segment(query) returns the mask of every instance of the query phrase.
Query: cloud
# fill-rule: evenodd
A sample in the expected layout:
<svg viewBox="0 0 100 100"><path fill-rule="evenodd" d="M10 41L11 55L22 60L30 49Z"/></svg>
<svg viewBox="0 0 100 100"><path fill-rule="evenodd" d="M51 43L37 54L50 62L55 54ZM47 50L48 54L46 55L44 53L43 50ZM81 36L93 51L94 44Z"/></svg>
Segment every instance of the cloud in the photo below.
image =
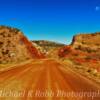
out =
<svg viewBox="0 0 100 100"><path fill-rule="evenodd" d="M99 11L100 9L99 5L98 7L97 5L95 8L96 11Z"/></svg>

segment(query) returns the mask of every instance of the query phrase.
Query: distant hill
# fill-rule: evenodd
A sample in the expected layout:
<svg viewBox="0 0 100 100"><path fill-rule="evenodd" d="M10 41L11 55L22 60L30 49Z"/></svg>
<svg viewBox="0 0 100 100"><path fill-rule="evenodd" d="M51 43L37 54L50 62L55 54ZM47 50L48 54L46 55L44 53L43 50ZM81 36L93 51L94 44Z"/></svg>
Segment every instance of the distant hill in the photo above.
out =
<svg viewBox="0 0 100 100"><path fill-rule="evenodd" d="M56 46L60 47L58 46L64 46L65 44L60 43L51 41L45 40L35 40L31 42L34 42L40 46L45 46L58 47Z"/></svg>
<svg viewBox="0 0 100 100"><path fill-rule="evenodd" d="M43 51L45 54L51 52L52 49L52 52L55 48L59 48L65 46L65 44L60 43L46 40L35 40L31 42L37 44L38 48L42 50L40 51Z"/></svg>

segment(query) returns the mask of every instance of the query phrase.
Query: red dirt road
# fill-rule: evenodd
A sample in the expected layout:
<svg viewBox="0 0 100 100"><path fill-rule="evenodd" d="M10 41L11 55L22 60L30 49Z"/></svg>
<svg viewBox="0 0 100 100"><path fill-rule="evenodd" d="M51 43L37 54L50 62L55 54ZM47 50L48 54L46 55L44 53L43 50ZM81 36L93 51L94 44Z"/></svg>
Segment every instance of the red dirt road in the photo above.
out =
<svg viewBox="0 0 100 100"><path fill-rule="evenodd" d="M0 73L0 100L100 100L100 88L96 84L91 81L80 75L68 68L63 66L63 64L59 64L61 63L54 60L40 60L36 62L34 62L34 61L24 65L17 66L12 69L7 70Z"/></svg>

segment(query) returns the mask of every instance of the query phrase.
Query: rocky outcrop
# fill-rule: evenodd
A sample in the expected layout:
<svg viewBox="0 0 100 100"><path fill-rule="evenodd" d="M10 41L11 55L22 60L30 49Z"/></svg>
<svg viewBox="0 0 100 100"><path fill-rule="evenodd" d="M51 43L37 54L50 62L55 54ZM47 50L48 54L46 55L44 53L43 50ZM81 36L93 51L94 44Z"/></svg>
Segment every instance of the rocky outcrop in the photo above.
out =
<svg viewBox="0 0 100 100"><path fill-rule="evenodd" d="M100 50L100 34L98 31L97 33L87 34L80 34L73 37L73 40L71 46L75 49L76 49L89 52L89 53L92 52L99 52Z"/></svg>
<svg viewBox="0 0 100 100"><path fill-rule="evenodd" d="M45 55L46 53L46 51L43 47L32 41L31 42L34 47L36 47L36 49L40 52Z"/></svg>
<svg viewBox="0 0 100 100"><path fill-rule="evenodd" d="M2 26L0 26L0 63L16 62L26 60L32 58L40 58L44 56L39 52L38 51L35 47L33 47L32 43L25 37L21 31L15 28L8 27Z"/></svg>
<svg viewBox="0 0 100 100"><path fill-rule="evenodd" d="M27 49L30 54L31 57L32 55L32 58L44 58L44 56L42 52L38 50L38 49L35 45L34 46L32 42L28 40L25 36L23 36L21 37L21 41L23 41L23 42L26 46Z"/></svg>
<svg viewBox="0 0 100 100"><path fill-rule="evenodd" d="M73 41L72 41L71 45L68 45L61 48L58 52L59 57L64 57L76 59L76 58L81 59L86 59L87 61L92 59L93 60L100 60L100 33L93 33L91 34L82 34L76 35L73 37Z"/></svg>

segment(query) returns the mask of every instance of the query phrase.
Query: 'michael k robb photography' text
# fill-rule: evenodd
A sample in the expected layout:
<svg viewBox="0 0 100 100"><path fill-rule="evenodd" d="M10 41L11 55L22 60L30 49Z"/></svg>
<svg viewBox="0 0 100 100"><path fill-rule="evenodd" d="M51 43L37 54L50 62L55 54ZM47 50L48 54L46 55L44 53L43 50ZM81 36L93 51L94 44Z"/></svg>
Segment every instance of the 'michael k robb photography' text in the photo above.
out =
<svg viewBox="0 0 100 100"><path fill-rule="evenodd" d="M7 90L0 90L0 97L25 97L23 96L32 97L38 97L36 98L41 97L41 98L48 97L58 97L67 98L68 97L75 98L79 97L77 98L87 98L85 97L94 99L96 97L100 97L100 90L96 91L84 91L86 92L82 91L76 92L71 91L57 90L55 91L51 90L47 90L43 91L38 89L38 90L33 91L35 90L24 91L26 90L21 91Z"/></svg>

